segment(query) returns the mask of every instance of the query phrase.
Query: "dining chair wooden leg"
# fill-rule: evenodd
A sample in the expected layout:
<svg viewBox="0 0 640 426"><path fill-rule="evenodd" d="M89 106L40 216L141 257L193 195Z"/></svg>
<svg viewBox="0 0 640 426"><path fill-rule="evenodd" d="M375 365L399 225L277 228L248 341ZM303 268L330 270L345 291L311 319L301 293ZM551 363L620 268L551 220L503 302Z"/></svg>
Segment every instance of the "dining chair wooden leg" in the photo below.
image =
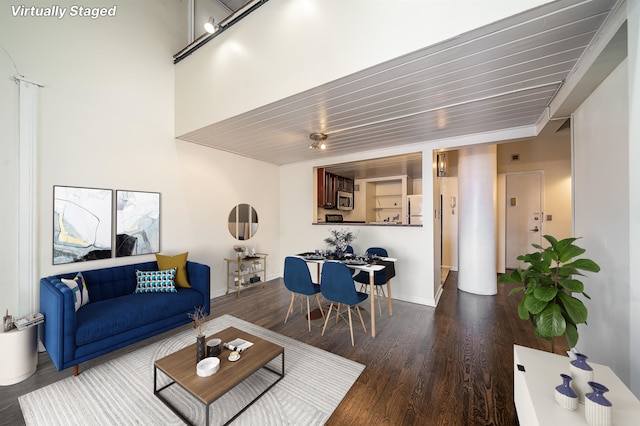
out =
<svg viewBox="0 0 640 426"><path fill-rule="evenodd" d="M333 307L333 301L330 305L329 311L326 317L325 316L325 320L321 335L324 335L327 324L330 317L331 311Z"/></svg>
<svg viewBox="0 0 640 426"><path fill-rule="evenodd" d="M353 327L352 324L351 307L349 306L347 306L348 316L349 320L349 324L351 337L352 346L354 346Z"/></svg>
<svg viewBox="0 0 640 426"><path fill-rule="evenodd" d="M322 317L324 318L325 316L320 300L319 295L319 293L316 293L316 298L319 308L321 312Z"/></svg>
<svg viewBox="0 0 640 426"><path fill-rule="evenodd" d="M387 284L387 303L390 317L391 315L392 317L392 301L391 290L390 281L387 281L386 286Z"/></svg>
<svg viewBox="0 0 640 426"><path fill-rule="evenodd" d="M341 305L339 302L337 306L336 319L336 326L338 323L339 319L339 315L341 307Z"/></svg>
<svg viewBox="0 0 640 426"><path fill-rule="evenodd" d="M360 318L361 323L363 327L364 333L366 334L367 332L365 324L363 318L361 314L361 310L360 310L358 305L356 305L356 309L358 314Z"/></svg>
<svg viewBox="0 0 640 426"><path fill-rule="evenodd" d="M291 303L290 303L285 319L284 323L286 323L288 319L289 314L293 311L295 299L295 293L292 293Z"/></svg>
<svg viewBox="0 0 640 426"><path fill-rule="evenodd" d="M382 315L381 309L380 294L380 286L376 285L375 288L375 290L377 298L378 306L379 310L379 314Z"/></svg>
<svg viewBox="0 0 640 426"><path fill-rule="evenodd" d="M309 332L311 332L311 331L310 306L309 298L310 297L306 296L307 307L307 311L308 327Z"/></svg>

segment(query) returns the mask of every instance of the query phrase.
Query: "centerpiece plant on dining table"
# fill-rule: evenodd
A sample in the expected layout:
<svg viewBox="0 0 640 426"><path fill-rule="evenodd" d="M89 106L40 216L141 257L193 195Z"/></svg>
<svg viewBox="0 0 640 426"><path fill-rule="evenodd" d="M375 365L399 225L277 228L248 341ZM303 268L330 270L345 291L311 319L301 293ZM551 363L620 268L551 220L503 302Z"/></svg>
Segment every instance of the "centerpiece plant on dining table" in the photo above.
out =
<svg viewBox="0 0 640 426"><path fill-rule="evenodd" d="M356 239L356 234L348 229L342 230L334 229L330 229L330 236L324 239L325 243L332 247L335 247L336 253L339 256L343 254L350 243Z"/></svg>

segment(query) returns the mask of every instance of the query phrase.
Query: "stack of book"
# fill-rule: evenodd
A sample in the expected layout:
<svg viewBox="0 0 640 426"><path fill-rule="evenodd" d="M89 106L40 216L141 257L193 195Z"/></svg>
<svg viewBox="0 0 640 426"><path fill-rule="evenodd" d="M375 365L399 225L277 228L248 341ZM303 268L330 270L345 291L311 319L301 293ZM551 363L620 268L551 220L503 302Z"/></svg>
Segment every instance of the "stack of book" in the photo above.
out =
<svg viewBox="0 0 640 426"><path fill-rule="evenodd" d="M44 316L40 313L35 313L16 320L14 325L20 330L34 326L44 322Z"/></svg>

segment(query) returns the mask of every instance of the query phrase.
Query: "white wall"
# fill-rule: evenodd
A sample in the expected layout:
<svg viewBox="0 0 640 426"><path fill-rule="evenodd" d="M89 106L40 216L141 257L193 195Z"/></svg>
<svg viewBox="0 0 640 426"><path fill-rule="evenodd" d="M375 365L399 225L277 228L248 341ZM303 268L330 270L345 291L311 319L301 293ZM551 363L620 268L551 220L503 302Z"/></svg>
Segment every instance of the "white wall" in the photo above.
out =
<svg viewBox="0 0 640 426"><path fill-rule="evenodd" d="M630 219L629 230L630 249L629 253L630 265L635 264L640 257L640 167L636 167L640 162L640 120L629 120L629 149L628 153L629 175L629 215ZM634 0L628 4L628 83L629 117L638 117L640 113L640 21L640 1ZM640 351L640 294L640 277L637 273L629 275L630 295L630 324L629 328L631 365L630 370L630 378L631 388L636 395L640 397L640 362L637 362L637 355Z"/></svg>
<svg viewBox="0 0 640 426"><path fill-rule="evenodd" d="M380 63L431 45L548 2L548 0L496 0L402 1L393 2L364 0L280 0L269 2L201 48L176 66L176 135L180 135L337 79ZM443 16L455 16L455 19L442 19ZM211 100L224 100L212 104ZM251 96L238 96L247 93Z"/></svg>
<svg viewBox="0 0 640 426"><path fill-rule="evenodd" d="M228 212L238 203L249 203L257 209L260 223L256 237L245 244L278 257L279 209L279 171L276 166L174 140L174 67L171 56L186 44L186 2L147 0L133 2L121 0L112 3L118 5L116 17L93 20L89 18L12 18L9 7L2 10L0 25L0 42L11 54L22 73L46 86L41 91L39 142L39 276L151 260L153 255L93 261L81 264L52 265L52 194L54 185L62 185L161 192L161 251L168 254L189 251L189 259L212 265L212 296L223 294L226 288L223 258L232 256L233 239L227 229ZM2 301L15 298L13 288L0 288ZM35 1L28 5L51 6L51 2ZM268 275L273 278L277 274L268 264ZM64 8L75 2L61 2Z"/></svg>
<svg viewBox="0 0 640 426"><path fill-rule="evenodd" d="M552 215L552 221L547 221L543 218L543 232L560 239L572 236L571 167L571 140L569 132L561 132L549 137L542 137L531 140L507 143L498 145L498 174L519 173L533 171L542 171L544 176L543 187L544 198L543 203L544 216ZM511 161L512 154L519 154L519 161Z"/></svg>
<svg viewBox="0 0 640 426"><path fill-rule="evenodd" d="M576 111L573 116L574 186L574 236L584 237L577 244L586 249L585 256L597 262L602 267L601 272L584 277L585 288L592 300L584 300L588 310L588 326L580 325L578 329L580 336L577 347L595 362L609 365L624 382L629 384L630 362L637 366L640 361L636 355L630 356L629 332L638 333L637 328L630 328L630 314L629 295L630 291L629 224L629 179L628 146L627 61L625 59Z"/></svg>
<svg viewBox="0 0 640 426"><path fill-rule="evenodd" d="M436 304L435 295L440 281L434 286L433 273L433 229L429 220L421 227L354 225L315 225L311 223L316 210L314 204L313 167L320 165L316 162L305 162L281 166L280 191L281 195L280 208L280 259L276 261L279 266L283 264L284 256L315 249L322 249L326 246L323 241L329 234L330 228L347 228L357 233L357 238L352 245L357 252L363 252L367 247L380 246L387 248L391 256L399 258L396 264L396 276L392 281L393 298L432 306ZM411 150L392 149L374 152L363 153L356 158L352 156L335 157L335 164L344 162L407 153L416 151L415 145ZM423 157L423 182L431 194L432 179L424 177L425 168L431 176L431 149L426 148ZM432 199L423 199L425 212L432 212ZM322 164L328 164L327 159L323 157Z"/></svg>
<svg viewBox="0 0 640 426"><path fill-rule="evenodd" d="M498 272L504 272L505 264L505 249L504 245L505 233L505 209L504 204L505 174L532 171L542 171L544 175L544 214L552 214L552 221L544 223L543 232L560 238L564 238L572 236L571 169L571 141L569 132L563 132L550 136L497 144L498 176ZM454 271L458 269L458 248L457 244L458 232L458 208L453 215L448 203L452 196L458 197L457 169L457 151L448 151L448 166L447 177L440 179L444 205L443 210L443 266L449 267ZM519 154L520 161L511 161L511 154Z"/></svg>

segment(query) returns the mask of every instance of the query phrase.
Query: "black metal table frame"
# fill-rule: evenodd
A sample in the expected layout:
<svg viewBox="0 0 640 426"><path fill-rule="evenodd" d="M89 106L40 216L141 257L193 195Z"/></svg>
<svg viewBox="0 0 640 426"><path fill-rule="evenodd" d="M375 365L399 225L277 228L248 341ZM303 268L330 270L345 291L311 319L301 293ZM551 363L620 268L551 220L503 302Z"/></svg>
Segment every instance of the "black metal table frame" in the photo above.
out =
<svg viewBox="0 0 640 426"><path fill-rule="evenodd" d="M231 423L279 382L285 375L285 357L284 348L281 354L282 362L281 371L279 372L268 366L266 364L277 358L277 355L266 363L262 368L267 370L277 375L278 377L274 382L257 396L224 424L225 426ZM188 425L194 425L191 421L164 397L159 393L162 391L172 385L177 383L181 387L190 395L195 397L190 391L183 386L173 380L169 383L157 390L157 374L158 368L154 363L154 395L156 396L169 408ZM205 425L209 426L209 406L219 398L217 398L210 403L205 405ZM242 382L241 380L229 390L229 391ZM169 377L165 372L162 373ZM252 376L255 372L251 374Z"/></svg>

